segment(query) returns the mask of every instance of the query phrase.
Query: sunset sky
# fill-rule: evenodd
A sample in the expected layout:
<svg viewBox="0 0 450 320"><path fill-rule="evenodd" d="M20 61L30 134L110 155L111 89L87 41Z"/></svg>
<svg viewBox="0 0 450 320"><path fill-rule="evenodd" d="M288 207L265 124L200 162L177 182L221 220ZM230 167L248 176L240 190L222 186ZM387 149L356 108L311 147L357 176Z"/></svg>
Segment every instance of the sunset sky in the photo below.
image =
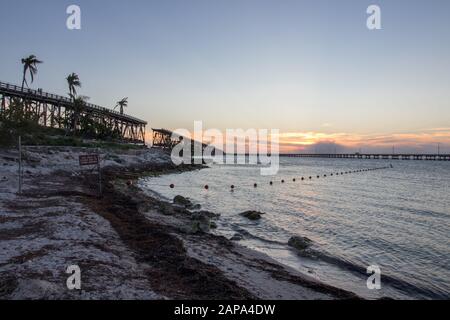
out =
<svg viewBox="0 0 450 320"><path fill-rule="evenodd" d="M202 120L206 128L273 128L280 129L281 151L304 151L331 152L336 147L340 151L391 151L394 144L398 152L435 152L440 142L442 152L450 152L450 1L380 0L310 0L257 0L103 1L48 1L2 0L0 14L0 81L20 84L21 80L20 58L33 53L43 60L33 87L60 94L67 94L65 78L71 72L78 73L83 84L80 94L90 96L90 102L111 107L123 97L129 97L129 106L125 112L147 120L150 127L183 128L191 129L195 120ZM382 13L382 30L371 31L366 28L366 8L371 4L380 5ZM66 27L66 7L71 4L80 5L82 13L82 29L70 31Z"/></svg>

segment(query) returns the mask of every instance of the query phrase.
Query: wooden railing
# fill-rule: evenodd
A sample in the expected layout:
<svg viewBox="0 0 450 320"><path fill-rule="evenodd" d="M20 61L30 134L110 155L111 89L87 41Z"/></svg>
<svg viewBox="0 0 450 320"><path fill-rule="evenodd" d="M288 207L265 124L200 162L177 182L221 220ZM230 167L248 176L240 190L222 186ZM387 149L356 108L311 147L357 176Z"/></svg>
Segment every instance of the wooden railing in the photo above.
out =
<svg viewBox="0 0 450 320"><path fill-rule="evenodd" d="M3 82L0 81L0 92L10 93L18 95L26 96L33 99L33 97L41 99L50 101L51 100L67 105L71 105L73 103L72 100L66 97L37 90L27 88L23 88L19 86ZM147 122L143 120L125 114L121 114L120 112L107 108L90 103L86 103L86 107L92 111L105 114L118 118L122 118L125 120L142 124L147 124Z"/></svg>

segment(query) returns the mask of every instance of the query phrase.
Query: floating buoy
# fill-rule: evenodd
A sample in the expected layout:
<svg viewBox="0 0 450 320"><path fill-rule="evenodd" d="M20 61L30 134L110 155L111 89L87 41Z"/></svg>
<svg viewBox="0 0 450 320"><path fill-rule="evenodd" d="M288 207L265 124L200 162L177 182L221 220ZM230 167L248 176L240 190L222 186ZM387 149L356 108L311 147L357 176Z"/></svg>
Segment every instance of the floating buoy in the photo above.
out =
<svg viewBox="0 0 450 320"><path fill-rule="evenodd" d="M329 174L317 175L316 178L319 179L322 177L327 178L325 177L330 177L349 174L356 173L368 172L373 171L382 170L386 169L393 168L392 163L391 165L383 167L371 168L367 168L342 172L334 172ZM313 176L306 176L308 177L304 177L298 178L298 180L304 181L308 179L311 180L313 179ZM134 184L133 180L126 180L126 185L130 187ZM230 185L231 192L235 190L235 185ZM172 189L176 188L175 187L175 184L174 185L173 183L168 186ZM209 185L205 184L204 187L205 190L209 190ZM274 186L274 181L269 181L270 186ZM286 180L282 178L281 183L284 184L286 183ZM256 188L258 187L258 184L254 182L253 187ZM292 178L292 182L297 182L297 178Z"/></svg>

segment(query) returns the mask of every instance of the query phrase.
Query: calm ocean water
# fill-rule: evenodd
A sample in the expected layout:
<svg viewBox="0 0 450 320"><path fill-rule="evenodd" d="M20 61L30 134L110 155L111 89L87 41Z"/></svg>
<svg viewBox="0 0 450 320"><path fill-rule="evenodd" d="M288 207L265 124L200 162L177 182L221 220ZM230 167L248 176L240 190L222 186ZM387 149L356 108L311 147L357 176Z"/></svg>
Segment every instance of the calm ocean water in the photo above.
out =
<svg viewBox="0 0 450 320"><path fill-rule="evenodd" d="M433 161L405 161L281 158L281 169L276 177L262 177L258 166L244 166L214 165L204 170L147 179L140 183L165 198L170 199L179 194L190 198L193 202L201 204L203 209L221 213L217 233L230 237L239 232L243 237L242 244L265 253L281 262L322 281L354 292L366 298L390 297L397 298L423 298L450 299L450 163ZM302 257L286 245L289 238L296 235L309 237L313 242L314 256ZM369 265L378 265L381 269L381 290L368 290L366 284L367 276L366 269ZM339 176L330 176L331 173L386 166L392 163L394 168ZM247 210L258 210L266 213L260 221L249 221L238 214ZM299 181L302 176L306 177L313 176L313 181ZM175 190L167 187L172 183L176 185ZM232 184L236 186L234 192L229 191ZM209 184L209 191L203 188L204 184Z"/></svg>

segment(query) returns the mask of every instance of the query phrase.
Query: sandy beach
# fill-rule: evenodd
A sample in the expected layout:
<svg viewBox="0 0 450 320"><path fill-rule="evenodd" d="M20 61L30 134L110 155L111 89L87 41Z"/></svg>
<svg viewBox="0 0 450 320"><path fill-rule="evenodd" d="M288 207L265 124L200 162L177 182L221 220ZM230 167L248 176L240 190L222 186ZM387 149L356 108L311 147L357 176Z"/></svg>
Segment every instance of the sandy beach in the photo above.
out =
<svg viewBox="0 0 450 320"><path fill-rule="evenodd" d="M226 238L191 228L198 221L214 218L214 214L198 210L191 210L178 204L168 203L147 195L138 187L138 178L147 175L155 175L201 169L193 166L175 167L166 153L155 149L122 152L101 150L104 196L98 199L95 172L79 168L77 156L90 151L82 148L56 147L30 147L25 150L24 192L17 196L17 151L2 150L0 154L1 175L0 228L0 247L2 254L0 264L0 299L354 299L357 295L324 284L279 263L263 254L244 247ZM82 289L71 291L66 288L66 267L77 264L81 269Z"/></svg>

